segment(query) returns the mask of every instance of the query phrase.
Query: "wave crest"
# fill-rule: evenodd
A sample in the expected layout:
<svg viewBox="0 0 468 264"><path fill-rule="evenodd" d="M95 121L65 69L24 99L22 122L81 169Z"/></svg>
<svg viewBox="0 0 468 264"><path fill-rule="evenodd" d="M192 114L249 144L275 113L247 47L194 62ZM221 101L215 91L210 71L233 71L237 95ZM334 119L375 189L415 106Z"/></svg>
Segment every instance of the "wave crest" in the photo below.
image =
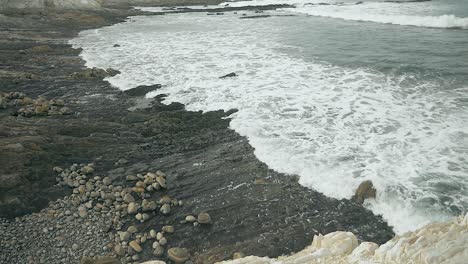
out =
<svg viewBox="0 0 468 264"><path fill-rule="evenodd" d="M437 28L449 28L468 29L468 18L461 18L454 15L428 16L397 15L369 14L358 12L351 12L332 10L333 9L328 10L324 8L310 7L303 7L305 8L287 9L287 10L299 13L303 13L308 15L342 19L344 20L361 21L389 24Z"/></svg>

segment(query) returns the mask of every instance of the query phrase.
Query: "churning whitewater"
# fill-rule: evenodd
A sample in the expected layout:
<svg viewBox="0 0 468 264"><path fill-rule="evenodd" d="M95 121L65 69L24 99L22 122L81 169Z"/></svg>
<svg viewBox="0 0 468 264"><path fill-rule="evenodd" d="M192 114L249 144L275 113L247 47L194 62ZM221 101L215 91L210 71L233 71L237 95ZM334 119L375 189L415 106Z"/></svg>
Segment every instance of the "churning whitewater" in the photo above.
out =
<svg viewBox="0 0 468 264"><path fill-rule="evenodd" d="M372 180L378 191L377 199L365 205L384 217L399 233L419 227L430 221L439 220L459 214L468 208L468 167L467 163L468 137L466 130L468 126L468 83L459 79L430 78L410 72L391 72L367 66L337 63L325 56L302 57L303 49L286 44L283 37L291 28L312 17L305 16L293 17L275 16L289 11L271 11L272 17L264 20L239 19L240 14L228 13L222 16L208 16L204 13L173 14L164 16L134 17L123 23L101 29L82 32L71 44L83 48L82 56L90 67L118 69L122 74L106 79L113 85L123 90L143 85L163 84L162 88L148 95L168 94L165 103L182 102L188 110L199 111L239 109L232 117L231 128L249 139L258 158L276 171L300 176L300 183L335 198L350 198L359 184L366 179ZM329 12L342 19L343 15L329 6L321 6L316 12ZM234 71L237 77L220 79L219 77ZM457 22L460 28L465 28L466 19ZM311 13L309 7L295 12ZM374 3L356 5L365 7Z"/></svg>

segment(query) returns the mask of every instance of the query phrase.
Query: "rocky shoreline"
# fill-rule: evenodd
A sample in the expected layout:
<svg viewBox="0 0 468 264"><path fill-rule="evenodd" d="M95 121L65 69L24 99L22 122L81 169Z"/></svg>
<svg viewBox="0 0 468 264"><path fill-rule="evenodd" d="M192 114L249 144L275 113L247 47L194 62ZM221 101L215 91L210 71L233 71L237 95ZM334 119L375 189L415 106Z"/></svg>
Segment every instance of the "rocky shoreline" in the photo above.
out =
<svg viewBox="0 0 468 264"><path fill-rule="evenodd" d="M276 173L257 160L247 140L229 129L229 112L219 111L205 113L185 111L182 104L163 105L161 96L153 100L143 99L144 91L158 87L140 87L128 92L120 92L101 79L116 72L86 69L78 51L73 49L66 42L81 30L100 27L122 21L128 16L144 13L123 9L108 9L100 11L52 13L47 15L20 15L0 16L1 27L0 32L0 90L4 103L0 110L0 198L1 236L0 263L73 263L110 255L106 261L136 262L154 259L176 262L170 253L185 253L170 248L185 248L192 262L211 263L232 258L233 253L273 257L299 251L309 244L313 235L325 234L339 230L351 231L361 240L382 244L393 237L393 230L379 217L353 201L333 199L299 185L296 177ZM128 237L124 234L132 225L138 230ZM167 189L161 188L162 174L157 171L167 173L164 179ZM145 182L154 173L156 182Z"/></svg>

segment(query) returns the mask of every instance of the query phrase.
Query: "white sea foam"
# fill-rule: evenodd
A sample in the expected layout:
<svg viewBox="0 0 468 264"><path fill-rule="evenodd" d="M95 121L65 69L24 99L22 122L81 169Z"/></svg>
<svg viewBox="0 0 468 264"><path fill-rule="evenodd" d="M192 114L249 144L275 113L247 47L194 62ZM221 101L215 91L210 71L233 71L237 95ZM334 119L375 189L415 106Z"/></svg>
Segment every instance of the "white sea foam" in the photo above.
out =
<svg viewBox="0 0 468 264"><path fill-rule="evenodd" d="M280 5L282 4L293 5L316 4L323 3L333 3L337 1L327 0L253 0L251 1L228 1L221 4L219 5L221 6L228 5L234 7L255 6Z"/></svg>
<svg viewBox="0 0 468 264"><path fill-rule="evenodd" d="M178 101L185 104L188 110L238 109L231 122L232 128L249 139L257 157L271 168L284 173L301 175L300 183L335 198L349 198L363 179L371 179L379 190L376 202L367 205L376 212L381 213L399 233L416 228L422 223L447 217L443 209L452 206L468 208L468 165L466 161L468 142L468 108L461 98L468 92L468 88L445 90L432 83L416 79L412 76L390 76L368 69L339 67L319 62L308 62L277 51L283 47L275 38L281 34L280 28L250 20L240 20L230 15L213 17L197 14L182 14L169 16L137 17L128 22L96 30L82 32L72 43L76 47L83 47L82 55L89 67L114 68L123 73L107 79L110 83L123 90L142 85L163 84L163 88L149 95L169 93L166 103ZM221 79L217 77L235 71L239 77ZM460 189L448 194L447 186ZM121 47L112 47L117 42Z"/></svg>
<svg viewBox="0 0 468 264"><path fill-rule="evenodd" d="M410 14L417 10L410 9L390 3L365 3L357 5L325 5L299 6L295 8L286 9L291 12L302 13L313 16L327 17L347 20L372 22L390 24L422 27L443 28L455 28L468 29L468 18L462 18L449 14L429 16L415 15Z"/></svg>
<svg viewBox="0 0 468 264"><path fill-rule="evenodd" d="M288 4L296 7L292 8L283 9L289 12L300 13L315 16L334 18L346 20L371 22L399 25L440 28L453 28L468 29L468 18L464 18L449 14L442 14L426 15L434 12L434 8L431 4L423 3L408 3L404 4L381 2L344 1L324 0L255 0L249 1L226 2L220 5L228 4L235 7L245 6L259 6L283 4Z"/></svg>

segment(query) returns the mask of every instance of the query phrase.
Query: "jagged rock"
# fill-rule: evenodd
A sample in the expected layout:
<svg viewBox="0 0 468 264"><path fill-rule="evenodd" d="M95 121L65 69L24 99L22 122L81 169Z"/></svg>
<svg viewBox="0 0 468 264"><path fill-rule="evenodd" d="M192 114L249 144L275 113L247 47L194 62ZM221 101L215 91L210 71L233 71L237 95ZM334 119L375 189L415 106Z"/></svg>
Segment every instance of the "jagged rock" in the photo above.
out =
<svg viewBox="0 0 468 264"><path fill-rule="evenodd" d="M121 73L120 71L110 68L106 69L106 70L109 75L110 76L114 76Z"/></svg>
<svg viewBox="0 0 468 264"><path fill-rule="evenodd" d="M85 71L72 73L69 77L71 79L79 80L80 79L101 79L111 75L110 73L105 70L97 68L93 68L91 69L87 69L83 70Z"/></svg>
<svg viewBox="0 0 468 264"><path fill-rule="evenodd" d="M155 84L157 85L145 86L139 86L122 92L125 94L129 96L135 97L136 96L144 96L148 93L152 91L154 91L162 87L160 84Z"/></svg>
<svg viewBox="0 0 468 264"><path fill-rule="evenodd" d="M359 204L363 204L363 203L365 199L374 198L376 197L376 190L373 185L372 181L368 180L365 180L367 181L362 182L359 186L355 193L355 194L352 198L352 200Z"/></svg>

